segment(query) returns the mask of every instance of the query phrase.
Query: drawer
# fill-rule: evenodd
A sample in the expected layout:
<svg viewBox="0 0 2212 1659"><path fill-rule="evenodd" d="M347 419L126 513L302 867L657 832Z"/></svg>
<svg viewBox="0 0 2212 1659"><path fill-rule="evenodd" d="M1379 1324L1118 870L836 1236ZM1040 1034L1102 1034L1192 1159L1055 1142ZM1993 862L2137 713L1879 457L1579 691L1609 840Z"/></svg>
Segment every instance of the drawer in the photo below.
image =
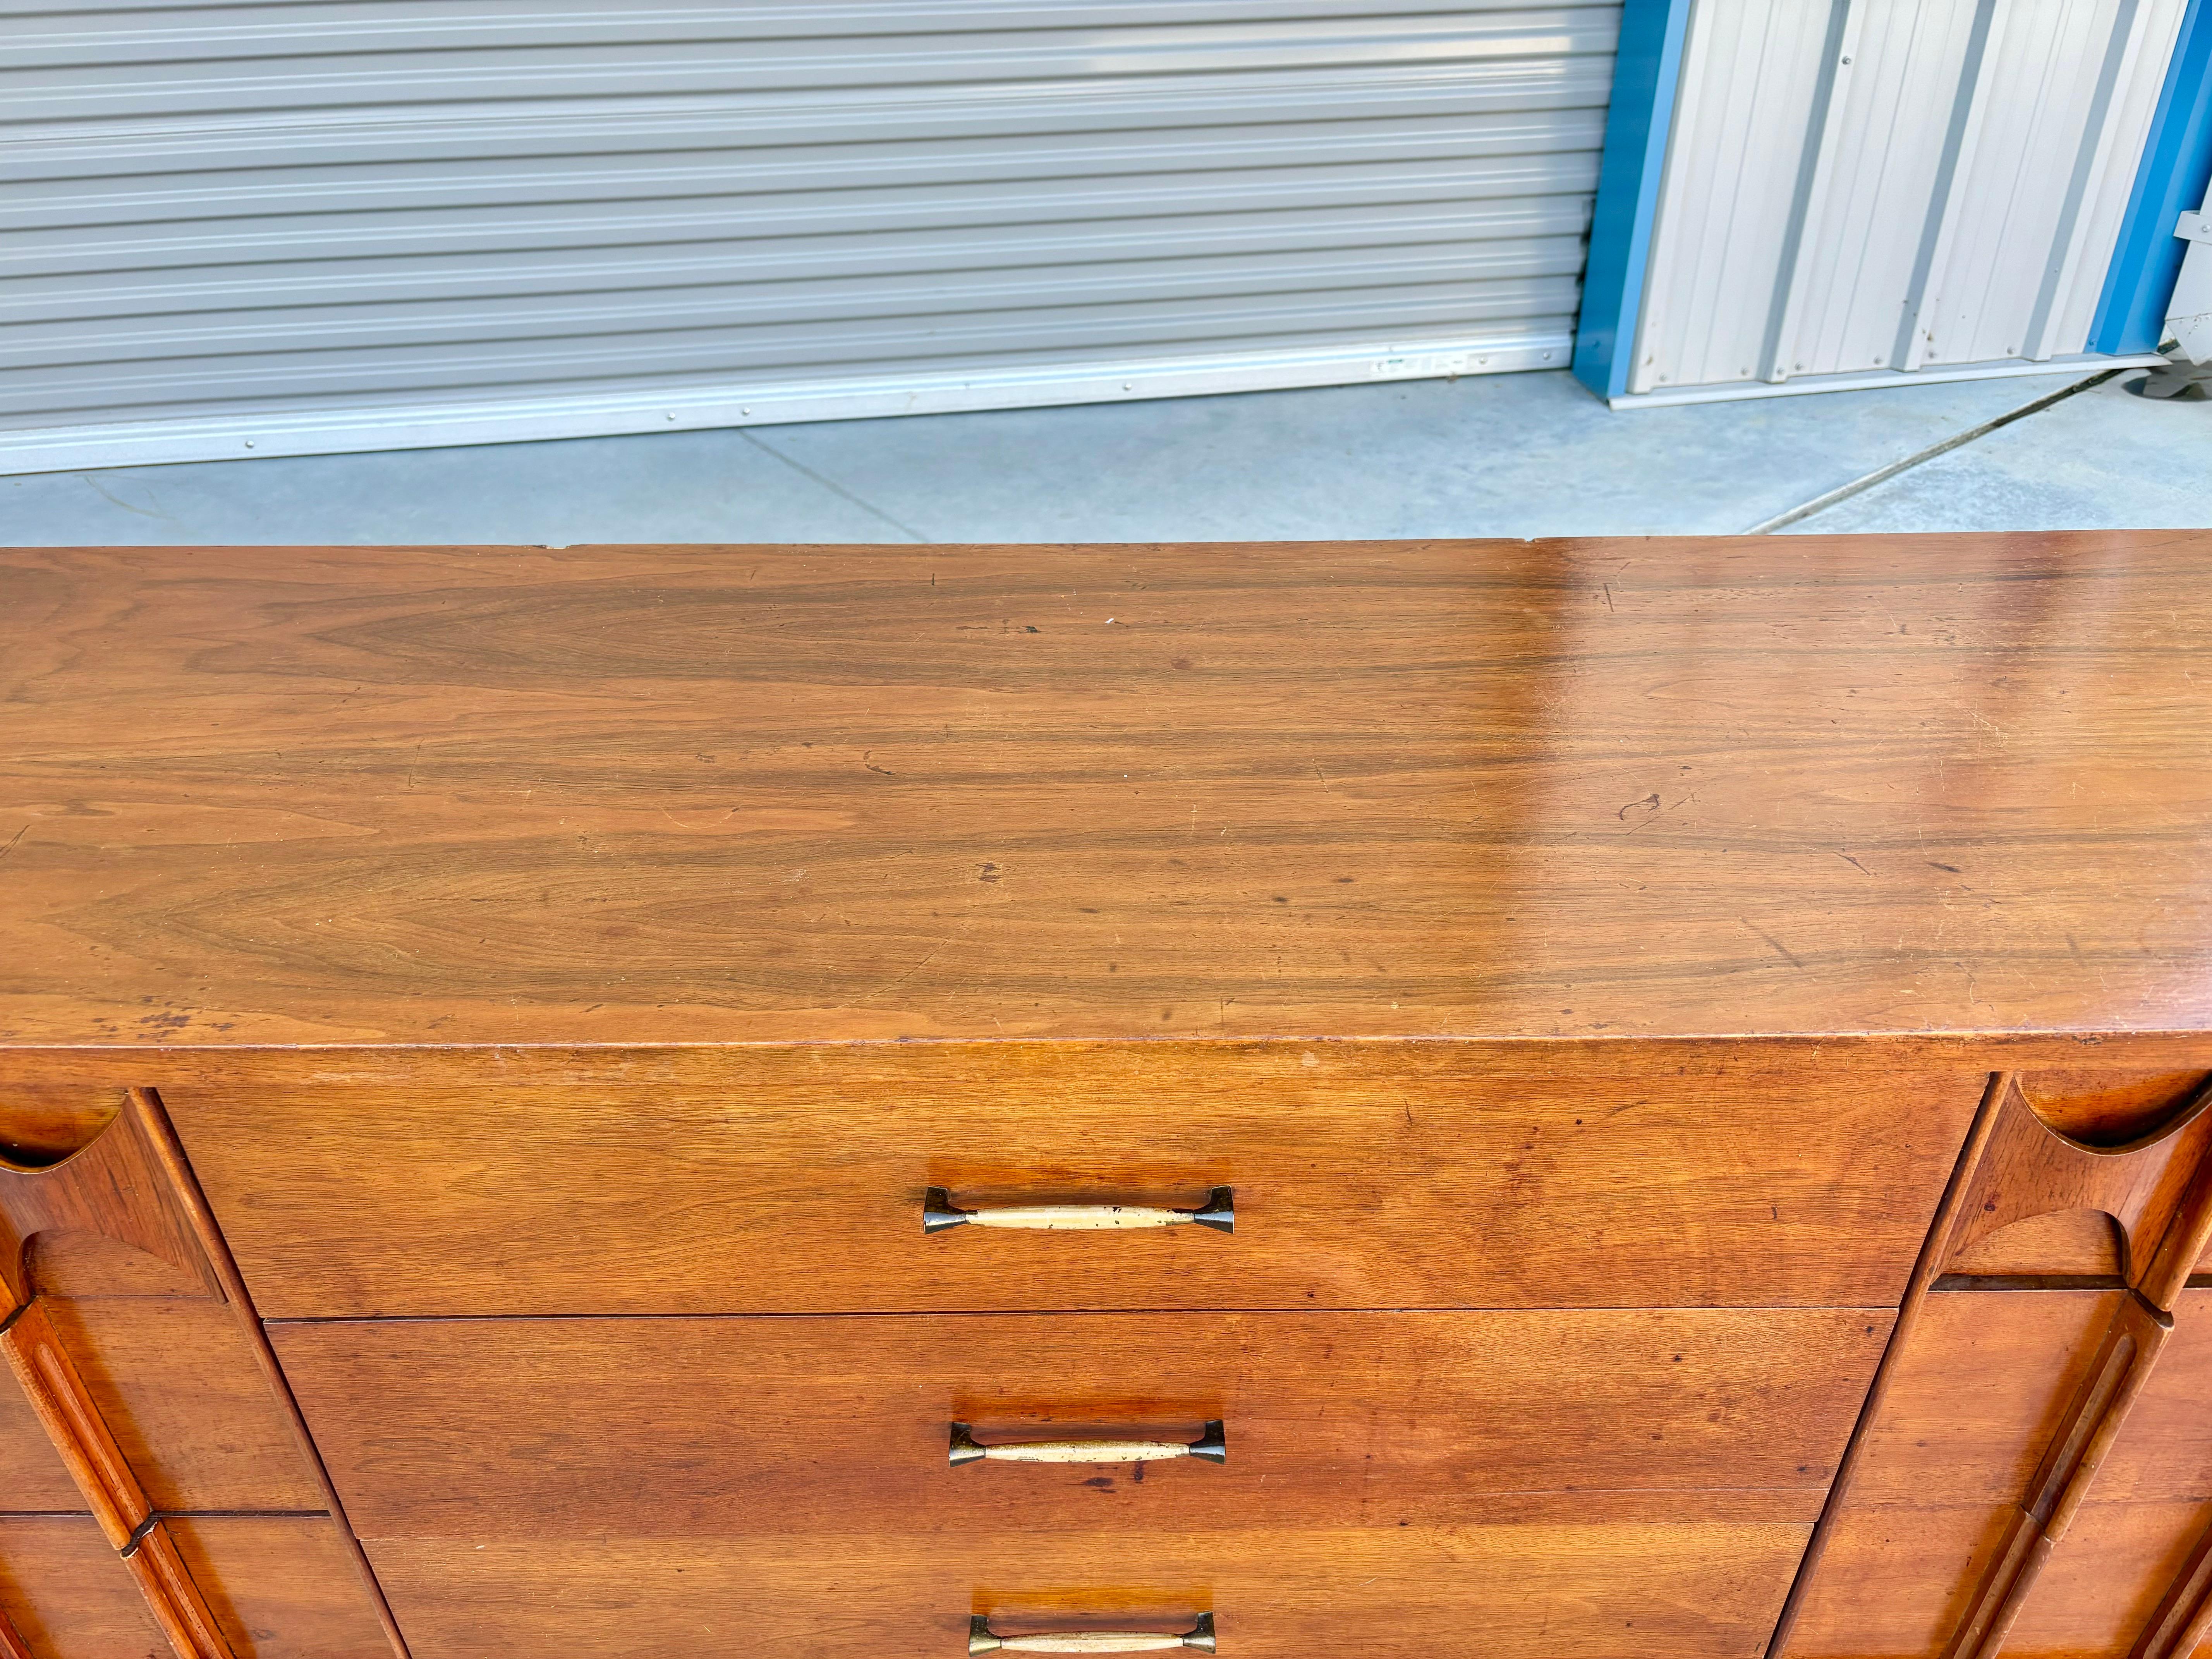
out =
<svg viewBox="0 0 2212 1659"><path fill-rule="evenodd" d="M1534 1519L1453 1528L1193 1534L1163 1528L1130 1538L1013 1532L932 1539L565 1540L482 1545L454 1539L372 1541L370 1552L416 1659L513 1659L515 1655L562 1654L564 1659L698 1659L701 1653L801 1654L814 1659L965 1659L970 1616L988 1615L998 1631L1074 1627L1186 1629L1197 1612L1216 1613L1220 1651L1237 1659L1618 1659L1632 1653L1696 1659L1755 1659L1770 1634L1810 1523L1659 1517L1608 1520L1605 1503L1578 1500L1579 1521Z"/></svg>
<svg viewBox="0 0 2212 1659"><path fill-rule="evenodd" d="M164 1097L264 1316L931 1311L979 1309L1895 1305L1982 1089L1980 1075L1729 1072L1601 1079L1516 1074L1482 1048L1335 1043L1079 1048L1047 1044L731 1051L726 1087L178 1085ZM1220 1185L1235 1188L1234 1235L1182 1225L1109 1235L960 1227L924 1237L925 1194L943 1187L958 1206L1109 1200L1193 1208Z"/></svg>
<svg viewBox="0 0 2212 1659"><path fill-rule="evenodd" d="M1756 1488L1808 1522L1815 1515L1890 1328L1888 1314L1855 1310L1558 1310L315 1322L275 1327L274 1341L356 1530L365 1536L527 1537L835 1533L1442 1527L1470 1520L1487 1501L1536 1492L1639 1492L1667 1498L1671 1515L1694 1516L1713 1492ZM965 1422L981 1441L1099 1437L1193 1440L1209 1419L1226 1423L1226 1461L950 1466L949 1425Z"/></svg>

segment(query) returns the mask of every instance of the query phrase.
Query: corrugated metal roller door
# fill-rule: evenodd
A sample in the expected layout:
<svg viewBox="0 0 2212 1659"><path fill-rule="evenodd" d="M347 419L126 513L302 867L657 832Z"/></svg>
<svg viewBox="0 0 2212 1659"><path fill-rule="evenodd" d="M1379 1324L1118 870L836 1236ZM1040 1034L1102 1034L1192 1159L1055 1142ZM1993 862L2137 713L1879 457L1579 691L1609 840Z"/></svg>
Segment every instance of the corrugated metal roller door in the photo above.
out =
<svg viewBox="0 0 2212 1659"><path fill-rule="evenodd" d="M118 7L84 1L8 22L0 67L8 235L0 252L0 467L6 470L975 407L1534 366L1567 359L1620 7L1291 0L763 3L629 9L562 0Z"/></svg>

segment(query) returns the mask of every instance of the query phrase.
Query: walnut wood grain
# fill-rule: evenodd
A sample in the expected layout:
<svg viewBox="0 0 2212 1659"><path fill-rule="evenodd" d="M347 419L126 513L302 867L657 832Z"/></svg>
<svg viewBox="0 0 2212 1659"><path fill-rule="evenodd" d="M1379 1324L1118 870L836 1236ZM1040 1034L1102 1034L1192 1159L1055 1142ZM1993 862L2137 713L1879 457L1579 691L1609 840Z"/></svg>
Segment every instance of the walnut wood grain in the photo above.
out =
<svg viewBox="0 0 2212 1659"><path fill-rule="evenodd" d="M0 1514L70 1511L84 1510L82 1496L26 1395L9 1374L0 1372Z"/></svg>
<svg viewBox="0 0 2212 1659"><path fill-rule="evenodd" d="M51 1166L27 1170L0 1164L0 1292L17 1303L27 1301L35 1289L31 1247L46 1235L88 1236L143 1252L165 1267L164 1283L192 1285L211 1297L222 1295L171 1184L161 1170L148 1123L138 1110L124 1109L83 1149Z"/></svg>
<svg viewBox="0 0 2212 1659"><path fill-rule="evenodd" d="M2171 1310L2212 1234L2212 1090L2201 1092L2142 1137L2113 1147L2087 1146L2053 1129L2014 1077L1999 1080L1995 1124L1978 1153L1961 1200L1943 1223L1945 1254L1954 1254L2008 1224L2058 1210L2102 1211L2117 1224L2127 1290L2113 1309L2063 1420L2051 1433L2036 1472L2020 1498L1945 1649L1947 1659L1984 1659L2000 1651L2094 1484L2174 1328Z"/></svg>
<svg viewBox="0 0 2212 1659"><path fill-rule="evenodd" d="M583 1659L696 1659L702 1631L729 1652L803 1651L831 1659L962 1654L973 1614L1024 1629L1100 1624L1188 1629L1195 1613L1216 1611L1224 1653L1281 1659L1343 1651L1352 1632L1361 1652L1401 1659L1480 1650L1505 1659L1617 1659L1625 1650L1744 1659L1758 1653L1807 1532L1803 1524L1652 1520L1641 1522L1193 1534L1166 1528L1108 1537L1013 1532L939 1538L632 1540L617 1538L480 1544L471 1540L377 1540L371 1551L418 1651L430 1659L496 1659L554 1651ZM820 1593L835 1586L836 1618L825 1620Z"/></svg>
<svg viewBox="0 0 2212 1659"><path fill-rule="evenodd" d="M125 1566L88 1516L0 1516L0 1616L11 1624L34 1659L176 1659Z"/></svg>
<svg viewBox="0 0 2212 1659"><path fill-rule="evenodd" d="M2212 1088L2201 1088L2172 1115L2146 1135L2114 1146L2085 1146L2053 1129L2014 1078L1997 1103L1997 1119L1948 1231L1943 1252L1946 1267L1963 1258L1977 1243L2009 1225L2057 1212L2087 1210L2107 1214L2118 1225L2124 1276L2154 1309L2168 1309L2212 1236Z"/></svg>
<svg viewBox="0 0 2212 1659"><path fill-rule="evenodd" d="M158 1520L143 1532L124 1559L148 1606L179 1659L238 1659L191 1571L176 1548L167 1521Z"/></svg>
<svg viewBox="0 0 2212 1659"><path fill-rule="evenodd" d="M2065 1416L2008 1524L2005 1534L1946 1650L1952 1659L1995 1654L2001 1650L2044 1571L2087 1498L2104 1461L2149 1376L2172 1327L2171 1317L2130 1291L2116 1309Z"/></svg>
<svg viewBox="0 0 2212 1659"><path fill-rule="evenodd" d="M1790 1650L1810 1659L1853 1659L1939 1652L2006 1530L2003 1510L1967 1506L1895 1507L1856 1510L1834 1540L1820 1591L1808 1605ZM2154 1614L2162 1592L2183 1567L2206 1514L2203 1505L2185 1504L2110 1504L2092 1501L2051 1560L2011 1627L2004 1650L2019 1655L2126 1655ZM1931 1560L1953 1564L1947 1573L1932 1570Z"/></svg>
<svg viewBox="0 0 2212 1659"><path fill-rule="evenodd" d="M151 1158L191 1231L218 1289L238 1317L268 1389L290 1431L304 1468L319 1492L331 1526L325 1539L336 1539L336 1553L347 1570L342 1579L327 1574L314 1590L339 1602L350 1592L376 1623L391 1659L411 1659L409 1648L374 1572L351 1527L344 1508L267 1336L264 1325L159 1095L149 1089L130 1091L129 1114L141 1126Z"/></svg>
<svg viewBox="0 0 2212 1659"><path fill-rule="evenodd" d="M46 1168L0 1170L0 1240L26 1291L43 1285L36 1248L58 1238L95 1241L105 1250L80 1259L91 1295L63 1300L43 1295L17 1310L0 1329L0 1343L33 1412L178 1659L243 1659L173 1538L173 1511L204 1507L315 1509L330 1547L321 1582L295 1583L293 1591L351 1606L355 1619L376 1628L382 1650L406 1656L358 1544L331 1522L342 1514L254 1311L156 1095L132 1088L120 1112L80 1151ZM102 1267L121 1267L125 1291L144 1290L137 1265L155 1261L190 1273L195 1294L111 1295L97 1276ZM301 1571L264 1559L258 1571Z"/></svg>
<svg viewBox="0 0 2212 1659"><path fill-rule="evenodd" d="M320 1510L325 1502L252 1350L252 1338L228 1305L205 1299L103 1297L55 1300L41 1304L127 1464L136 1472L153 1507L161 1510Z"/></svg>
<svg viewBox="0 0 2212 1659"><path fill-rule="evenodd" d="M2202 1531L2182 1568L2169 1576L2166 1589L2153 1615L2141 1625L2141 1633L2130 1652L2130 1659L2185 1659L2198 1650L2212 1631L2212 1528Z"/></svg>
<svg viewBox="0 0 2212 1659"><path fill-rule="evenodd" d="M260 1309L271 1318L331 1316L1241 1307L1894 1304L1986 1078L1971 1073L1736 1073L1726 1066L1638 1075L1565 1078L1448 1048L1342 1043L1238 1048L1133 1044L1122 1052L1036 1044L733 1050L723 1056L724 1085L179 1087L164 1097ZM927 1188L948 1186L967 1203L1111 1200L1189 1206L1221 1184L1237 1189L1235 1235L1185 1227L1109 1235L954 1230L924 1237L920 1214Z"/></svg>
<svg viewBox="0 0 2212 1659"><path fill-rule="evenodd" d="M2023 1291L1940 1291L1927 1297L1913 1342L1899 1346L1882 1404L1863 1437L1858 1468L1791 1632L1788 1653L1816 1657L1936 1652L1953 1636L2007 1538L2021 1494L2037 1486L2038 1466L2059 1435L2124 1293L2113 1289ZM2087 1502L2016 1613L2008 1652L2121 1652L2137 1641L2212 1516L2212 1289L2184 1291L2166 1349L2109 1451Z"/></svg>
<svg viewBox="0 0 2212 1659"><path fill-rule="evenodd" d="M1498 1035L2184 1030L2212 1022L2212 950L2203 925L2212 721L2192 666L2212 611L2212 533L2167 532L1081 548L56 549L0 555L8 615L9 905L0 921L0 1040L50 1043L525 1042L1291 1034Z"/></svg>
<svg viewBox="0 0 2212 1659"><path fill-rule="evenodd" d="M363 1594L353 1567L351 1542L332 1520L324 1516L197 1516L168 1517L164 1523L179 1558L204 1593L210 1613L239 1659L390 1659L392 1650L372 1601Z"/></svg>
<svg viewBox="0 0 2212 1659"><path fill-rule="evenodd" d="M271 1335L354 1522L364 1538L665 1535L824 1533L1444 1526L1466 1519L1471 1500L1517 1493L1605 1490L1672 1492L1685 1519L1715 1490L1793 1490L1816 1508L1889 1328L1885 1310L1601 1310L1458 1313L1322 1313L319 1322L275 1326ZM1225 1465L947 1467L947 1424L957 1420L1000 1439L1139 1426L1182 1438L1214 1419L1225 1419L1234 1452Z"/></svg>
<svg viewBox="0 0 2212 1659"><path fill-rule="evenodd" d="M140 1484L67 1352L57 1337L42 1304L33 1303L20 1310L0 1332L0 1349L29 1404L112 1548L125 1548L153 1511Z"/></svg>

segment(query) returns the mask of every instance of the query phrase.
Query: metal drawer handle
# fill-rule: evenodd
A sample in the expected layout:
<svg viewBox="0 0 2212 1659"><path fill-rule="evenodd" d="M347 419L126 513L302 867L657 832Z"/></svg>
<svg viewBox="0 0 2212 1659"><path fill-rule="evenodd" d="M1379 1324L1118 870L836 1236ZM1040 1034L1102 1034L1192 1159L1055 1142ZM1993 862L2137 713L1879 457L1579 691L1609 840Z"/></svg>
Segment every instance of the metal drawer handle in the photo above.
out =
<svg viewBox="0 0 2212 1659"><path fill-rule="evenodd" d="M971 1616L969 1650L971 1658L996 1651L1050 1654L1100 1654L1157 1651L1191 1647L1211 1654L1217 1650L1213 1613L1200 1613L1194 1629L1180 1636L1144 1632L1084 1632L1000 1638L991 1631L987 1616Z"/></svg>
<svg viewBox="0 0 2212 1659"><path fill-rule="evenodd" d="M955 1207L947 1188L929 1188L922 1212L926 1234L965 1224L1008 1229L1059 1231L1094 1231L1151 1228L1193 1224L1230 1234L1235 1231L1234 1192L1229 1186L1212 1188L1206 1204L1195 1211L1124 1205L1042 1205L970 1210Z"/></svg>
<svg viewBox="0 0 2212 1659"><path fill-rule="evenodd" d="M1046 1441L981 1445L973 1439L970 1425L956 1421L950 1425L950 1465L956 1468L985 1461L1051 1464L1073 1463L1091 1464L1147 1462L1190 1457L1219 1464L1225 1463L1225 1429L1223 1420L1210 1420L1196 1442L1123 1440Z"/></svg>

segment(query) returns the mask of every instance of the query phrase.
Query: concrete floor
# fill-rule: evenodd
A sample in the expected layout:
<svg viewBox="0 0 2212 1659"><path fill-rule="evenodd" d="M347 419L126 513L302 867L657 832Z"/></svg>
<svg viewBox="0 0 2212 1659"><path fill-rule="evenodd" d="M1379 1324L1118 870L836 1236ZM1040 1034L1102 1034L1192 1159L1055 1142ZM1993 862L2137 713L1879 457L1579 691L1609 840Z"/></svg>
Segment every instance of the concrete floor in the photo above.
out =
<svg viewBox="0 0 2212 1659"><path fill-rule="evenodd" d="M1126 541L1722 532L1745 531L2069 384L2066 377L2033 377L1612 412L1563 374L1543 373L1166 401L341 456L246 460L0 478L0 541L17 544L694 542ZM2212 404L2151 403L2107 382L1942 455L1789 526L1796 532L2212 526Z"/></svg>

